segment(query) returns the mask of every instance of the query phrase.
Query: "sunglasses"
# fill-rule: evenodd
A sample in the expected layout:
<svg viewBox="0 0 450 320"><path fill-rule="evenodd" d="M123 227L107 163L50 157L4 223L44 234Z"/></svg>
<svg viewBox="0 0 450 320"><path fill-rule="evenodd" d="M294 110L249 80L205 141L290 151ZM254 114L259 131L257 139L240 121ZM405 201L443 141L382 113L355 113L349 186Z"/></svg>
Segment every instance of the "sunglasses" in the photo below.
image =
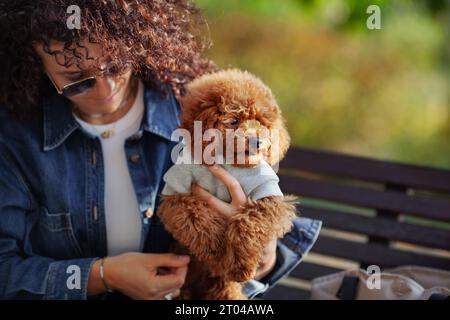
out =
<svg viewBox="0 0 450 320"><path fill-rule="evenodd" d="M85 92L91 88L95 86L97 76L110 77L114 78L118 76L122 73L113 68L109 69L105 69L101 71L96 75L91 75L71 83L65 85L60 89L55 82L51 76L47 73L48 78L50 79L59 95L60 94L67 98L76 96L81 94Z"/></svg>
<svg viewBox="0 0 450 320"><path fill-rule="evenodd" d="M76 81L65 85L60 89L50 75L47 73L48 78L50 79L54 86L57 92L67 98L76 96L81 94L85 92L96 85L96 75L92 75L82 79Z"/></svg>
<svg viewBox="0 0 450 320"><path fill-rule="evenodd" d="M121 72L115 68L104 68L96 75L91 75L71 83L65 85L60 89L55 82L51 76L47 73L48 77L54 86L58 94L65 96L67 98L76 96L81 94L85 92L96 85L96 76L112 77L116 77L126 72L127 71ZM121 61L127 65L129 64L129 60L123 59L125 60Z"/></svg>

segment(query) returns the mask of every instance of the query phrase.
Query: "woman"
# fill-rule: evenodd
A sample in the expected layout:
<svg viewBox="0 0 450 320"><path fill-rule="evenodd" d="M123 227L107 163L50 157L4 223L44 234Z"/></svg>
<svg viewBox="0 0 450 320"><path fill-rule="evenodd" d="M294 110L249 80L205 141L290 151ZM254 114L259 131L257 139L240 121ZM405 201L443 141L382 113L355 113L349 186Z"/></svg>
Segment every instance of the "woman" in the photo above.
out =
<svg viewBox="0 0 450 320"><path fill-rule="evenodd" d="M190 1L96 1L52 0L0 2L0 71L0 247L0 298L82 299L100 297L127 297L137 299L170 299L177 296L185 278L190 257L168 254L173 239L166 232L156 216L163 175L171 165L170 152L176 141L171 141L171 133L178 125L179 105L176 98L183 93L184 85L195 77L217 69L212 62L202 57L205 46L193 32L201 29L200 13ZM268 245L254 280L247 283L245 289L251 297L264 292L295 267L314 242L321 222L298 218L293 231L281 241L274 241ZM236 207L248 200L241 188L234 191L232 204L226 204L196 187L195 192L223 215L232 215ZM80 9L80 28L69 28L68 7L75 5ZM226 185L234 179L223 170L212 171Z"/></svg>

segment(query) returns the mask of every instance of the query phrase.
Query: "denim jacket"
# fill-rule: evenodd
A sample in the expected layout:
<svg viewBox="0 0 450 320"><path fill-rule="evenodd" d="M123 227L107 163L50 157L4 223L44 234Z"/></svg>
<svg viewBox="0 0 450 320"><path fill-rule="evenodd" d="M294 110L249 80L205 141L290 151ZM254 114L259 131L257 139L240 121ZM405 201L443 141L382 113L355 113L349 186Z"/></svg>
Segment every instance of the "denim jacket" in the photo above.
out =
<svg viewBox="0 0 450 320"><path fill-rule="evenodd" d="M18 123L4 109L0 110L0 299L86 299L88 276L94 260L107 255L104 196L105 180L101 145L99 139L84 131L75 120L68 100L55 93L47 94L41 106L42 114L28 123ZM161 253L168 252L173 239L165 230L156 214L160 193L163 187L163 175L172 164L170 154L177 141L171 139L172 132L179 124L180 107L171 90L162 91L146 88L144 95L145 112L139 131L126 140L124 145L129 171L138 201L142 219L142 236L141 243L144 252ZM252 280L245 284L244 291L251 297L264 293L299 264L303 256L310 250L318 235L321 225L321 221L298 218L292 231L278 242L276 265L270 274L260 281Z"/></svg>

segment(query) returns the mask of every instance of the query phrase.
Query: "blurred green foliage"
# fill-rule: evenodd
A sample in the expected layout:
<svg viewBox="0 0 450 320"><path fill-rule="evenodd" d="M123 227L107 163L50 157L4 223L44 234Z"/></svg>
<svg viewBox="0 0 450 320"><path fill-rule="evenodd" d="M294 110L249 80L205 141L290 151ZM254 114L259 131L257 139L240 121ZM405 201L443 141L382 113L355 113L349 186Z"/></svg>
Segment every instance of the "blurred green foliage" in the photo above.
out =
<svg viewBox="0 0 450 320"><path fill-rule="evenodd" d="M204 11L208 24L213 45L207 54L222 67L238 67L254 73L263 79L272 89L286 117L293 144L391 160L450 168L449 51L449 9L447 1L375 0L197 0L198 4ZM372 3L381 7L381 30L368 30L366 26L366 9Z"/></svg>

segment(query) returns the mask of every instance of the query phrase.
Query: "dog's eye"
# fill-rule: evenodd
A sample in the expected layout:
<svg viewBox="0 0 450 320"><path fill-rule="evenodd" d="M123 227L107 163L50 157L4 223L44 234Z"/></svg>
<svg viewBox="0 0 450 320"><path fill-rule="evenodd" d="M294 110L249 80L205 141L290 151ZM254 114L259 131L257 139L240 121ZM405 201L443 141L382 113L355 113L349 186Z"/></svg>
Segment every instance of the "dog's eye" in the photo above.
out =
<svg viewBox="0 0 450 320"><path fill-rule="evenodd" d="M239 122L239 120L238 119L234 119L230 121L229 124L233 125L237 125Z"/></svg>

